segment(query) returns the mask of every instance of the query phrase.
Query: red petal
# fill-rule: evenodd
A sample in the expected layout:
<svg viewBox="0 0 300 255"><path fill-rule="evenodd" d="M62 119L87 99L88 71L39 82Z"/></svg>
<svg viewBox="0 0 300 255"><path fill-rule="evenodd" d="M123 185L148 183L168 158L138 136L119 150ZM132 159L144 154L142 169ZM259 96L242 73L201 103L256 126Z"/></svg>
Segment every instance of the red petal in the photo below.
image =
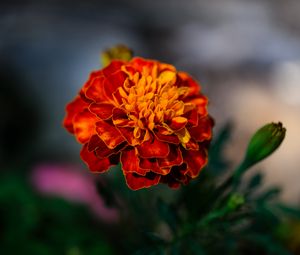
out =
<svg viewBox="0 0 300 255"><path fill-rule="evenodd" d="M126 140L124 138L117 129L112 125L102 120L99 121L99 118L98 121L96 124L96 132L97 132L99 136L107 146L108 148L113 149L120 144Z"/></svg>
<svg viewBox="0 0 300 255"><path fill-rule="evenodd" d="M138 156L137 156L134 148L130 149L132 150L125 150L121 152L121 158L122 170L123 170L125 174L130 173L134 173L145 176L147 172L150 172L143 169L142 170L139 166L139 160Z"/></svg>
<svg viewBox="0 0 300 255"><path fill-rule="evenodd" d="M189 91L187 95L188 96L195 95L200 93L200 86L191 76L184 72L178 72L179 82L179 86L182 87L189 87Z"/></svg>
<svg viewBox="0 0 300 255"><path fill-rule="evenodd" d="M199 150L199 146L197 142L192 138L191 138L188 143L185 144L185 148L188 150Z"/></svg>
<svg viewBox="0 0 300 255"><path fill-rule="evenodd" d="M106 94L104 88L106 79L104 76L100 76L98 77L97 77L92 81L90 85L87 89L85 93L85 96L95 102L108 102L109 100L109 99Z"/></svg>
<svg viewBox="0 0 300 255"><path fill-rule="evenodd" d="M190 129L189 130L191 137L197 141L197 142L201 142L205 140L209 140L212 136L212 128L213 124L212 119L208 116L200 118L199 118L197 126Z"/></svg>
<svg viewBox="0 0 300 255"><path fill-rule="evenodd" d="M122 110L123 109L118 108L114 108L113 111L113 117L112 117L114 125L116 125L118 127L135 127L135 124L133 120L128 119L127 113Z"/></svg>
<svg viewBox="0 0 300 255"><path fill-rule="evenodd" d="M139 140L134 137L133 134L134 128L122 127L117 127L118 131L119 130L123 137L125 137L125 138L129 145L134 146L138 145L139 144L140 144Z"/></svg>
<svg viewBox="0 0 300 255"><path fill-rule="evenodd" d="M127 173L125 174L126 182L129 188L133 190L139 190L137 189L147 188L158 184L160 180L160 175L158 175L150 172L145 175L146 176L141 176L134 173Z"/></svg>
<svg viewBox="0 0 300 255"><path fill-rule="evenodd" d="M113 74L117 71L121 69L121 66L125 64L125 62L120 60L112 60L114 61L110 61L112 62L102 70L103 74L108 77L109 75Z"/></svg>
<svg viewBox="0 0 300 255"><path fill-rule="evenodd" d="M80 153L80 155L83 161L87 164L89 168L92 172L96 172L100 173L104 172L109 169L110 166L113 165L113 164L109 158L105 158L101 159L97 158L94 152L89 152L87 146L87 144L85 144L82 149Z"/></svg>
<svg viewBox="0 0 300 255"><path fill-rule="evenodd" d="M91 136L95 134L95 124L98 120L98 118L87 109L85 109L85 110L76 114L73 119L74 132L77 139L80 143L84 143L88 142Z"/></svg>
<svg viewBox="0 0 300 255"><path fill-rule="evenodd" d="M112 104L108 103L93 103L89 106L89 110L93 113L96 114L99 118L104 120L109 119L112 115L112 110L113 112L114 106Z"/></svg>
<svg viewBox="0 0 300 255"><path fill-rule="evenodd" d="M179 166L173 166L169 174L165 176L162 176L160 182L165 183L166 183L172 188L177 188L181 185L179 184L187 184L191 178L188 176L186 176L187 169L187 165L184 163Z"/></svg>
<svg viewBox="0 0 300 255"><path fill-rule="evenodd" d="M166 143L160 141L154 137L152 140L145 141L145 142L138 146L137 147L138 151L140 156L146 158L162 158L166 157L169 153L170 152L169 145Z"/></svg>
<svg viewBox="0 0 300 255"><path fill-rule="evenodd" d="M116 154L121 150L123 149L126 144L124 143L123 143L119 145L114 149L113 150L108 148L104 142L100 139L98 135L93 135L90 140L88 144L88 148L89 152L95 151L96 156L99 158L103 158L108 157L114 154Z"/></svg>
<svg viewBox="0 0 300 255"><path fill-rule="evenodd" d="M196 108L194 109L193 109L190 111L187 112L182 116L188 119L188 125L194 127L192 126L197 126L198 122L198 113Z"/></svg>
<svg viewBox="0 0 300 255"><path fill-rule="evenodd" d="M76 114L84 110L88 105L85 101L83 101L78 95L72 102L67 105L66 110L67 113L63 123L64 127L71 133L74 133L73 123L73 119Z"/></svg>
<svg viewBox="0 0 300 255"><path fill-rule="evenodd" d="M202 168L206 165L207 161L207 151L200 147L198 151L190 150L184 150L183 153L183 161L187 163L187 167L188 171L187 173L190 177L194 178L198 176Z"/></svg>
<svg viewBox="0 0 300 255"><path fill-rule="evenodd" d="M96 77L104 76L103 75L103 74L102 70L99 70L95 71L91 73L89 78L87 82L84 85L81 91L82 94L85 95L86 91L90 86Z"/></svg>
<svg viewBox="0 0 300 255"><path fill-rule="evenodd" d="M104 87L105 93L109 99L113 100L113 94L119 87L123 86L124 82L127 77L127 76L124 72L120 70L108 76L104 83Z"/></svg>
<svg viewBox="0 0 300 255"><path fill-rule="evenodd" d="M169 167L177 165L181 165L183 162L183 160L180 148L175 146L170 146L170 151L167 157L158 159L159 166L162 167Z"/></svg>
<svg viewBox="0 0 300 255"><path fill-rule="evenodd" d="M180 142L178 136L173 133L171 133L164 127L160 126L156 126L155 131L155 135L159 141L175 144L179 144Z"/></svg>
<svg viewBox="0 0 300 255"><path fill-rule="evenodd" d="M149 159L144 158L140 158L140 165L139 163L140 168L148 170L161 175L165 175L169 173L171 168L167 167L160 167L158 163L157 159L153 158Z"/></svg>

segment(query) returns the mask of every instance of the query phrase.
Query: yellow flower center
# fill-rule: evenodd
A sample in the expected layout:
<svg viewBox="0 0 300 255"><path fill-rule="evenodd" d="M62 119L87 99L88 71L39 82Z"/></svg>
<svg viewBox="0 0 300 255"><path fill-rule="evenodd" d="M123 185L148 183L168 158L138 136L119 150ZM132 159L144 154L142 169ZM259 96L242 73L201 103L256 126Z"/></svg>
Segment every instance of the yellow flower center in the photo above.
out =
<svg viewBox="0 0 300 255"><path fill-rule="evenodd" d="M169 70L158 73L158 66L154 65L152 69L144 67L141 73L137 72L133 74L127 71L126 66L122 66L122 71L126 72L128 76L122 87L119 88L119 93L121 96L122 104L119 103L115 100L119 108L123 109L127 113L128 119L134 121L135 125L133 134L135 138L140 138L142 130L147 130L144 139L146 141L149 135L148 130L153 130L157 124L168 129L171 128L165 123L169 123L174 119L179 122L188 121L182 115L188 110L189 110L195 106L188 103L184 103L179 97L186 94L190 88L186 87L177 87L175 84L177 78L176 71L169 71ZM188 135L184 134L185 138L182 142L186 143L190 138L189 133ZM181 133L187 133L182 131L177 134L180 140Z"/></svg>

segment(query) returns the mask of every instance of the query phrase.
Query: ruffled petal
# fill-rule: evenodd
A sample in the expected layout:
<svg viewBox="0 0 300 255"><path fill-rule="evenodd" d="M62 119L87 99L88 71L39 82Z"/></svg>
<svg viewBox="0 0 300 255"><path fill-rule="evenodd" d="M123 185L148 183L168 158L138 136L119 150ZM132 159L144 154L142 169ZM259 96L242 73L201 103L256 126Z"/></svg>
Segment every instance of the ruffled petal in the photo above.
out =
<svg viewBox="0 0 300 255"><path fill-rule="evenodd" d="M196 140L192 138L185 144L184 145L185 149L188 150L199 150L199 144L195 141Z"/></svg>
<svg viewBox="0 0 300 255"><path fill-rule="evenodd" d="M189 90L186 96L196 95L200 93L200 86L191 76L184 72L178 72L179 82L179 86L182 87L188 87L189 89Z"/></svg>
<svg viewBox="0 0 300 255"><path fill-rule="evenodd" d="M187 184L191 178L190 177L186 175L187 170L187 166L186 163L184 163L179 166L173 166L169 174L165 176L162 176L160 182L168 184L169 187L173 188L177 188L182 184Z"/></svg>
<svg viewBox="0 0 300 255"><path fill-rule="evenodd" d="M94 151L97 157L99 158L103 158L111 156L111 155L119 153L126 145L126 143L122 143L113 149L109 149L105 143L100 139L98 135L93 135L90 139L88 143L88 151L90 152Z"/></svg>
<svg viewBox="0 0 300 255"><path fill-rule="evenodd" d="M196 108L193 109L185 113L183 116L188 119L188 125L189 127L193 127L198 125L198 112Z"/></svg>
<svg viewBox="0 0 300 255"><path fill-rule="evenodd" d="M166 157L169 153L170 152L169 145L166 143L160 141L154 137L152 140L145 141L145 142L138 146L137 147L137 148L139 155L140 156L144 158L162 158Z"/></svg>
<svg viewBox="0 0 300 255"><path fill-rule="evenodd" d="M84 143L88 142L91 136L95 134L95 124L98 120L98 118L87 109L82 110L84 111L78 113L74 116L73 121L74 132L77 139L80 143Z"/></svg>
<svg viewBox="0 0 300 255"><path fill-rule="evenodd" d="M202 141L211 139L212 135L212 129L213 123L212 119L208 116L204 116L206 117L199 118L197 126L192 128L189 130L191 137L197 141L198 142L202 142Z"/></svg>
<svg viewBox="0 0 300 255"><path fill-rule="evenodd" d="M144 188L147 188L158 184L160 180L161 176L153 173L151 171L144 176L138 175L134 173L125 173L125 176L126 182L129 188L133 189L131 190L136 190Z"/></svg>
<svg viewBox="0 0 300 255"><path fill-rule="evenodd" d="M109 102L109 99L105 92L104 87L106 82L106 78L104 76L100 76L95 78L94 79L91 85L87 88L85 93L84 93L87 98L95 102Z"/></svg>
<svg viewBox="0 0 300 255"><path fill-rule="evenodd" d="M89 77L89 78L85 84L84 85L80 92L81 95L85 97L85 94L87 90L91 85L95 78L98 77L103 76L103 74L102 70L98 70L93 72L92 72Z"/></svg>
<svg viewBox="0 0 300 255"><path fill-rule="evenodd" d="M112 112L114 108L114 106L112 104L108 103L93 103L89 106L89 110L93 113L96 114L99 118L104 120L108 119L112 117Z"/></svg>
<svg viewBox="0 0 300 255"><path fill-rule="evenodd" d="M116 71L116 72L112 74L106 79L104 83L104 87L105 93L109 99L113 101L113 94L119 87L123 86L124 82L127 77L125 73L122 71Z"/></svg>
<svg viewBox="0 0 300 255"><path fill-rule="evenodd" d="M112 60L109 65L105 67L102 71L104 76L108 77L109 76L112 74L113 74L121 69L121 68L125 63L124 61L118 60Z"/></svg>
<svg viewBox="0 0 300 255"><path fill-rule="evenodd" d="M158 163L158 159L152 158L140 158L140 165L139 163L140 168L150 171L150 170L156 174L165 175L169 173L171 169L170 167L160 167Z"/></svg>
<svg viewBox="0 0 300 255"><path fill-rule="evenodd" d="M71 133L74 134L73 119L75 115L79 112L82 112L86 107L87 109L88 105L85 101L83 101L78 95L72 102L67 105L66 110L67 113L63 123L64 127Z"/></svg>
<svg viewBox="0 0 300 255"><path fill-rule="evenodd" d="M111 165L113 165L113 162L111 162L110 158L106 157L101 159L96 156L94 152L89 152L88 150L88 146L89 145L85 144L82 149L80 153L80 155L82 159L87 165L92 172L98 173L102 173L108 170Z"/></svg>
<svg viewBox="0 0 300 255"><path fill-rule="evenodd" d="M200 147L199 150L183 150L183 159L184 161L187 165L187 174L192 178L194 178L198 176L202 168L206 165L207 161L207 151L204 149Z"/></svg>
<svg viewBox="0 0 300 255"><path fill-rule="evenodd" d="M177 165L181 165L183 162L182 154L180 148L175 146L170 146L170 151L166 158L160 158L158 159L158 163L160 167L171 167Z"/></svg>
<svg viewBox="0 0 300 255"><path fill-rule="evenodd" d="M139 143L140 145L140 141L133 136L133 134L134 128L124 127L117 127L117 128L120 132L124 138L125 138L129 145L134 146L138 145Z"/></svg>
<svg viewBox="0 0 300 255"><path fill-rule="evenodd" d="M160 141L169 143L174 144L179 144L180 142L180 141L177 135L170 131L164 127L160 126L156 126L155 129L155 134L156 138Z"/></svg>
<svg viewBox="0 0 300 255"><path fill-rule="evenodd" d="M114 108L112 114L112 118L114 125L116 125L118 127L135 127L135 124L133 120L128 119L126 112L119 108Z"/></svg>
<svg viewBox="0 0 300 255"><path fill-rule="evenodd" d="M122 170L123 170L125 174L130 173L135 173L140 175L145 176L148 171L149 173L149 170L145 169L141 169L139 165L140 161L138 157L134 148L130 148L132 149L125 150L121 152L121 158Z"/></svg>
<svg viewBox="0 0 300 255"><path fill-rule="evenodd" d="M99 136L109 149L113 149L117 146L125 141L124 137L123 137L117 129L112 125L107 122L98 119L98 121L96 124L96 131Z"/></svg>
<svg viewBox="0 0 300 255"><path fill-rule="evenodd" d="M201 116L207 115L207 109L208 99L204 96L200 94L201 95L194 96L186 99L186 101L187 101L195 105L196 105L197 111Z"/></svg>

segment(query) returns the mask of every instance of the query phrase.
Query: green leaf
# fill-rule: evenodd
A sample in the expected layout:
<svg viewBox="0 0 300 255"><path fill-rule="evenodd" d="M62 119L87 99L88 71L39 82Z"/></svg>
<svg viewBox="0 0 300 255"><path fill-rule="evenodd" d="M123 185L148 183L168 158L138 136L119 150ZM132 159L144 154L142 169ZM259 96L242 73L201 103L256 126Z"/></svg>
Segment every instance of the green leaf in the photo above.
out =
<svg viewBox="0 0 300 255"><path fill-rule="evenodd" d="M276 187L272 187L274 188L271 188L262 194L258 197L257 202L262 203L266 202L267 201L278 197L279 193L281 192L280 188Z"/></svg>
<svg viewBox="0 0 300 255"><path fill-rule="evenodd" d="M213 142L210 147L209 154L209 163L208 168L213 170L212 171L216 174L217 174L225 170L227 167L229 163L228 162L224 157L223 153L226 142L230 139L232 131L232 123L228 121L222 128L219 132L217 136L213 139Z"/></svg>
<svg viewBox="0 0 300 255"><path fill-rule="evenodd" d="M247 190L252 190L260 186L262 182L263 178L263 175L260 173L255 173L257 174L253 175L249 181L249 182L247 186Z"/></svg>
<svg viewBox="0 0 300 255"><path fill-rule="evenodd" d="M300 219L300 209L295 207L293 207L280 203L276 205L277 210L278 209L288 216L298 219Z"/></svg>

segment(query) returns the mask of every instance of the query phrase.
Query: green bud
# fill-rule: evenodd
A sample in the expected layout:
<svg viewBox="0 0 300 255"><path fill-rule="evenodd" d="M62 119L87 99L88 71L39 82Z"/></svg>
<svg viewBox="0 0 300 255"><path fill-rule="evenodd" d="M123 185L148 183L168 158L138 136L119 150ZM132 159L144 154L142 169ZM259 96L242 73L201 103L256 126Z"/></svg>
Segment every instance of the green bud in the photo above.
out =
<svg viewBox="0 0 300 255"><path fill-rule="evenodd" d="M244 165L249 167L257 163L272 154L280 145L285 137L286 129L283 127L281 122L277 123L271 123L266 125L261 128L254 134L249 143L244 161Z"/></svg>
<svg viewBox="0 0 300 255"><path fill-rule="evenodd" d="M235 193L230 196L228 200L227 205L228 210L233 211L245 203L245 199L243 195Z"/></svg>
<svg viewBox="0 0 300 255"><path fill-rule="evenodd" d="M104 51L101 56L101 61L104 67L108 65L109 65L112 60L120 60L129 61L133 56L133 51L126 46L124 45L117 45Z"/></svg>

